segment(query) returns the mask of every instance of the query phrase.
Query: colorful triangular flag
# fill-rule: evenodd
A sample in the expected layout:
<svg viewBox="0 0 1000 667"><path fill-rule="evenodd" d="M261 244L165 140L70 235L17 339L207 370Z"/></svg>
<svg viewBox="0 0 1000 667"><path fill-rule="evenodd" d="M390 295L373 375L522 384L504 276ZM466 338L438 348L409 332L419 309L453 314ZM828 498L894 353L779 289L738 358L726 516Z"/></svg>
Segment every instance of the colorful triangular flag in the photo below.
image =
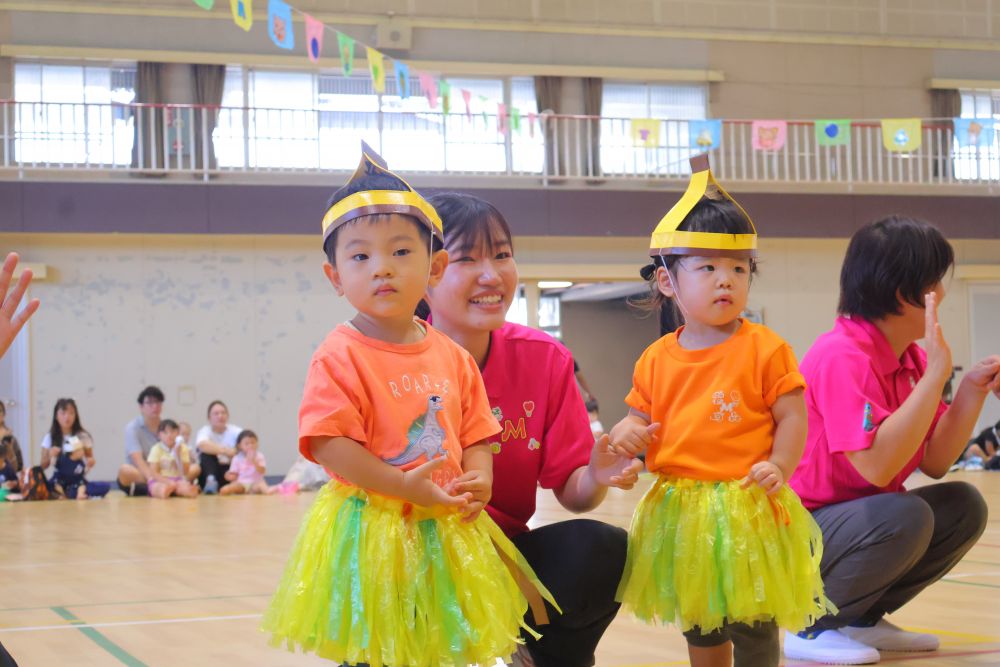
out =
<svg viewBox="0 0 1000 667"><path fill-rule="evenodd" d="M268 0L268 32L271 39L279 48L290 50L294 48L294 30L291 7L283 0Z"/></svg>
<svg viewBox="0 0 1000 667"><path fill-rule="evenodd" d="M250 31L253 22L252 7L252 0L230 0L231 10L234 23L245 31Z"/></svg>
<svg viewBox="0 0 1000 667"><path fill-rule="evenodd" d="M466 89L461 89L462 96L465 103L466 112L466 116L470 121L472 116L471 103L471 92Z"/></svg>
<svg viewBox="0 0 1000 667"><path fill-rule="evenodd" d="M751 125L752 146L755 150L772 151L776 151L781 150L785 143L787 134L787 122L783 120L754 120Z"/></svg>
<svg viewBox="0 0 1000 667"><path fill-rule="evenodd" d="M881 122L883 138L883 144L886 150L893 152L910 152L918 149L921 144L921 121L918 117L909 119L883 119Z"/></svg>
<svg viewBox="0 0 1000 667"><path fill-rule="evenodd" d="M355 47L355 40L349 36L341 32L337 32L338 46L338 51L341 62L342 71L344 76L350 76L353 71L353 66Z"/></svg>
<svg viewBox="0 0 1000 667"><path fill-rule="evenodd" d="M383 94L385 91L385 81L384 58L382 53L371 47L366 47L367 60L374 90L378 94Z"/></svg>
<svg viewBox="0 0 1000 667"><path fill-rule="evenodd" d="M712 120L694 120L688 121L689 139L689 147L706 152L720 146L721 141L722 121L717 119Z"/></svg>
<svg viewBox="0 0 1000 667"><path fill-rule="evenodd" d="M446 80L442 79L439 83L438 92L441 98L442 112L446 115L450 113L450 103L451 85Z"/></svg>
<svg viewBox="0 0 1000 667"><path fill-rule="evenodd" d="M993 119L984 119L957 118L953 119L954 127L954 135L960 147L979 146L991 146L994 140L995 126Z"/></svg>
<svg viewBox="0 0 1000 667"><path fill-rule="evenodd" d="M501 102L497 102L497 129L499 133L505 134L509 131L508 118L507 106Z"/></svg>
<svg viewBox="0 0 1000 667"><path fill-rule="evenodd" d="M436 109L437 107L438 93L436 81L430 74L421 72L419 75L419 79L422 92L427 98L430 109Z"/></svg>
<svg viewBox="0 0 1000 667"><path fill-rule="evenodd" d="M322 50L325 27L323 23L307 14L303 14L305 25L306 49L310 60L315 63L319 61Z"/></svg>
<svg viewBox="0 0 1000 667"><path fill-rule="evenodd" d="M529 112L527 115L529 126L529 136L534 139L535 131L535 123L537 118L537 114L533 112Z"/></svg>
<svg viewBox="0 0 1000 667"><path fill-rule="evenodd" d="M851 121L844 119L821 119L814 122L816 142L818 146L834 146L849 145L851 141Z"/></svg>
<svg viewBox="0 0 1000 667"><path fill-rule="evenodd" d="M397 88L397 94L402 99L407 99L410 95L410 73L409 66L405 63L398 60L394 60L394 70Z"/></svg>
<svg viewBox="0 0 1000 667"><path fill-rule="evenodd" d="M520 110L516 107L511 108L511 129L519 133L521 129L521 115Z"/></svg>
<svg viewBox="0 0 1000 667"><path fill-rule="evenodd" d="M660 145L660 119L635 118L631 120L631 135L634 146L648 148L654 148Z"/></svg>
<svg viewBox="0 0 1000 667"><path fill-rule="evenodd" d="M206 10L211 10L214 5L214 0L194 0L195 4L196 4Z"/></svg>

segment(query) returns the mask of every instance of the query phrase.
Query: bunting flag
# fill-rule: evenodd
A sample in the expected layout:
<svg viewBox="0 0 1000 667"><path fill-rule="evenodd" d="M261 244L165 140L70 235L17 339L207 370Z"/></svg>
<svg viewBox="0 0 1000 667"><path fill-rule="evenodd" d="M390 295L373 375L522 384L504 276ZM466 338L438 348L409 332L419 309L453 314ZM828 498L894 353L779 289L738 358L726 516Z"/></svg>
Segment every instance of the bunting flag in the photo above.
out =
<svg viewBox="0 0 1000 667"><path fill-rule="evenodd" d="M472 117L471 102L471 92L465 89L461 89L461 93L465 104L466 112L466 116L470 121Z"/></svg>
<svg viewBox="0 0 1000 667"><path fill-rule="evenodd" d="M194 0L195 4L196 4L206 10L211 10L214 5L214 0Z"/></svg>
<svg viewBox="0 0 1000 667"><path fill-rule="evenodd" d="M824 119L814 121L815 135L816 144L819 146L842 146L851 144L851 121L844 119Z"/></svg>
<svg viewBox="0 0 1000 667"><path fill-rule="evenodd" d="M325 31L325 27L323 23L307 14L303 14L305 23L306 47L309 58L314 63L318 62L322 51L323 39Z"/></svg>
<svg viewBox="0 0 1000 667"><path fill-rule="evenodd" d="M653 148L658 146L660 142L660 119L635 118L630 121L631 126L630 131L634 146L649 148Z"/></svg>
<svg viewBox="0 0 1000 667"><path fill-rule="evenodd" d="M355 40L349 36L341 32L337 32L338 48L343 74L346 77L351 75L353 71L353 64L355 48Z"/></svg>
<svg viewBox="0 0 1000 667"><path fill-rule="evenodd" d="M441 98L442 111L444 115L448 115L450 112L450 104L451 84L446 81L443 78L439 83L438 88L438 92Z"/></svg>
<svg viewBox="0 0 1000 667"><path fill-rule="evenodd" d="M497 129L500 134L506 135L509 129L507 108L505 104L498 102L497 105Z"/></svg>
<svg viewBox="0 0 1000 667"><path fill-rule="evenodd" d="M689 137L689 147L705 152L719 147L721 143L722 120L696 120L688 121Z"/></svg>
<svg viewBox="0 0 1000 667"><path fill-rule="evenodd" d="M371 47L366 46L367 59L374 90L378 94L384 94L385 90L385 81L384 58L382 53Z"/></svg>
<svg viewBox="0 0 1000 667"><path fill-rule="evenodd" d="M755 150L770 151L776 151L781 150L786 141L787 131L787 125L786 121L780 120L754 120L751 126L752 146Z"/></svg>
<svg viewBox="0 0 1000 667"><path fill-rule="evenodd" d="M430 74L422 72L418 75L422 92L427 98L430 109L436 109L438 95L437 84L435 80Z"/></svg>
<svg viewBox="0 0 1000 667"><path fill-rule="evenodd" d="M252 9L252 0L230 0L232 17L236 25L245 31L250 31L253 22Z"/></svg>
<svg viewBox="0 0 1000 667"><path fill-rule="evenodd" d="M511 129L519 133L521 129L521 114L519 109L514 106L511 110Z"/></svg>
<svg viewBox="0 0 1000 667"><path fill-rule="evenodd" d="M279 48L290 50L294 48L294 30L291 7L283 0L268 0L268 32L271 39Z"/></svg>
<svg viewBox="0 0 1000 667"><path fill-rule="evenodd" d="M953 120L954 126L954 136L960 147L968 147L989 146L993 144L995 136L995 127L993 119L982 119L956 118Z"/></svg>
<svg viewBox="0 0 1000 667"><path fill-rule="evenodd" d="M405 63L398 60L394 60L394 70L398 94L401 99L407 99L410 95L410 73L409 66Z"/></svg>
<svg viewBox="0 0 1000 667"><path fill-rule="evenodd" d="M883 119L881 123L884 147L890 152L910 152L918 149L921 145L921 120L917 118L909 119Z"/></svg>
<svg viewBox="0 0 1000 667"><path fill-rule="evenodd" d="M484 122L488 124L489 118L487 110L487 106L489 103L489 99L482 95L477 95L478 100L482 109L481 114ZM498 121L499 124L499 118Z"/></svg>
<svg viewBox="0 0 1000 667"><path fill-rule="evenodd" d="M534 139L535 131L535 123L537 118L537 114L533 112L529 112L527 115L529 127L529 136Z"/></svg>

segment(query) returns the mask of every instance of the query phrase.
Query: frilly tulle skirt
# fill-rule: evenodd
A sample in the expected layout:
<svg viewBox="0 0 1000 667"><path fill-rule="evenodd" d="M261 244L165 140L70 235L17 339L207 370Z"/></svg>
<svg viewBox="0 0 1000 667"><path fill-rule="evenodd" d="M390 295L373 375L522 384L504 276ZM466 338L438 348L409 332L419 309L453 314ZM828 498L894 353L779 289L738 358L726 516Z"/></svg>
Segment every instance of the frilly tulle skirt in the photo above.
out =
<svg viewBox="0 0 1000 667"><path fill-rule="evenodd" d="M794 492L785 485L771 498L757 485L741 490L739 481L723 482L705 481L659 476L639 503L631 524L625 572L616 597L638 618L648 623L674 623L684 632L697 626L704 634L722 627L724 623L771 621L790 631L799 631L836 608L825 596L819 568L822 552L822 532Z"/></svg>
<svg viewBox="0 0 1000 667"><path fill-rule="evenodd" d="M536 612L542 597L557 606L521 555L485 511L472 523L462 523L460 514L441 508L421 508L333 481L322 488L304 520L278 589L263 618L262 629L272 634L271 645L303 650L343 664L367 663L373 667L464 667L475 664L492 665L498 657L506 660L514 653L530 597Z"/></svg>

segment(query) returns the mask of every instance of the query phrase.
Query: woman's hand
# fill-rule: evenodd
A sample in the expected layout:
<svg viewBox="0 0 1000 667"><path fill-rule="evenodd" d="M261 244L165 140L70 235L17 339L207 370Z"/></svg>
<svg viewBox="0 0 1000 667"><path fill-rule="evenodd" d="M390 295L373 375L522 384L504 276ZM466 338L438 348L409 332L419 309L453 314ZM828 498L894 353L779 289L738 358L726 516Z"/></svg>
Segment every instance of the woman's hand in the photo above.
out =
<svg viewBox="0 0 1000 667"><path fill-rule="evenodd" d="M991 391L1000 399L1000 355L991 355L975 364L963 377L963 383L968 382L979 391L984 394Z"/></svg>
<svg viewBox="0 0 1000 667"><path fill-rule="evenodd" d="M943 385L948 381L953 371L951 350L944 338L938 318L938 309L936 293L932 292L925 295L925 324L924 345L927 357L927 367L924 376Z"/></svg>
<svg viewBox="0 0 1000 667"><path fill-rule="evenodd" d="M0 270L0 357L3 356L20 330L38 308L40 303L38 299L32 299L19 314L16 311L32 278L32 273L30 269L24 269L13 289L7 292L19 259L16 253L11 252L7 256Z"/></svg>
<svg viewBox="0 0 1000 667"><path fill-rule="evenodd" d="M609 446L609 437L606 433L598 439L593 447L589 464L589 471L596 483L605 486L611 486L627 490L631 489L637 483L639 474L643 469L643 464L641 460L617 453Z"/></svg>

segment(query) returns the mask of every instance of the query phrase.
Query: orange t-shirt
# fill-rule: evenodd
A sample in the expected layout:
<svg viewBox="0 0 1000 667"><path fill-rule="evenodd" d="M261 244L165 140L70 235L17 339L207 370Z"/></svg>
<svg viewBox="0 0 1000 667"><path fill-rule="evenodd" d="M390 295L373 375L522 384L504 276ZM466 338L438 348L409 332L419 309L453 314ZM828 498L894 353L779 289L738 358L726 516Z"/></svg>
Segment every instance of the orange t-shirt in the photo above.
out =
<svg viewBox="0 0 1000 667"><path fill-rule="evenodd" d="M299 413L299 450L307 458L314 461L309 445L309 437L346 437L358 442L384 461L407 471L443 454L448 461L434 473L433 480L442 486L461 473L462 449L500 432L499 424L492 414L478 367L469 353L440 332L421 322L428 332L421 341L411 344L394 344L367 337L346 325L337 326L314 353L308 372Z"/></svg>
<svg viewBox="0 0 1000 667"><path fill-rule="evenodd" d="M771 330L761 325L743 321L738 330L723 343L701 350L686 350L678 344L679 331L662 337L645 350L635 366L632 389L626 398L626 403L662 425L647 452L646 464L650 470L661 474L703 480L730 480L744 478L753 464L767 459L772 448L775 423L770 409L780 395L806 386L790 346Z"/></svg>

